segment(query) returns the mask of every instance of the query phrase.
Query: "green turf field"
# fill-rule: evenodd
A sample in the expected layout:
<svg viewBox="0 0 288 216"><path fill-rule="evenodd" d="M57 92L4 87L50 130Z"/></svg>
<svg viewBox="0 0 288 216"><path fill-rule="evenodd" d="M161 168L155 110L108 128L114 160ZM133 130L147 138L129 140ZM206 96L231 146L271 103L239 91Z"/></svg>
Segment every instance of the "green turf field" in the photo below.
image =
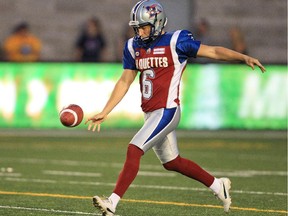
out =
<svg viewBox="0 0 288 216"><path fill-rule="evenodd" d="M36 130L7 130L1 129L0 137L0 215L7 216L48 215L102 215L92 206L91 197L95 195L110 195L125 158L126 146L135 131L111 131L107 129L99 133L88 132L84 129L71 129L50 131ZM258 131L254 132L246 131L197 131L179 131L178 138L181 155L193 160L218 177L227 176L232 179L232 206L230 215L244 216L251 215L259 216L266 215L287 215L287 153L286 132ZM164 170L151 150L143 157L139 174L118 206L116 215L127 216L188 216L192 215L203 216L210 216L225 215L220 203L209 190L199 183L178 174Z"/></svg>

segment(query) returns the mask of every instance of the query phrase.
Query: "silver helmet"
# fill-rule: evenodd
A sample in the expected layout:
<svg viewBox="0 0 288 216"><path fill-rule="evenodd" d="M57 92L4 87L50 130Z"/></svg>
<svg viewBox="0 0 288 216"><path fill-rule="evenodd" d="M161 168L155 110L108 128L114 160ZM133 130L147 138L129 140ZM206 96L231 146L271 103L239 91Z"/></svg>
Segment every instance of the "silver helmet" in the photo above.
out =
<svg viewBox="0 0 288 216"><path fill-rule="evenodd" d="M135 38L138 39L142 40L144 42L149 42L153 40L159 36L167 23L167 18L164 11L163 6L158 2L154 0L140 0L132 9L130 15L130 20L129 25L134 28L136 36ZM140 38L138 34L138 28L146 25L150 25L151 29L150 36L145 38Z"/></svg>

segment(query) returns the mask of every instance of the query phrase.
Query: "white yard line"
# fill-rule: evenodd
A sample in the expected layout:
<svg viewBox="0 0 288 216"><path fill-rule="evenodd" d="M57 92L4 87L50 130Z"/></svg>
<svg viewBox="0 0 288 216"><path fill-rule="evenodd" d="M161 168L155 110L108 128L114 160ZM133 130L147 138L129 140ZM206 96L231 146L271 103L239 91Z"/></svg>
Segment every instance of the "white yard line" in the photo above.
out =
<svg viewBox="0 0 288 216"><path fill-rule="evenodd" d="M67 214L72 215L70 214L81 215L87 215L102 216L102 214L92 213L87 212L71 211L60 210L50 209L36 208L32 208L16 206L4 206L0 205L0 209L8 209L21 210L34 211L47 212L58 213ZM121 216L119 215L114 215L117 216Z"/></svg>
<svg viewBox="0 0 288 216"><path fill-rule="evenodd" d="M162 172L158 172L144 171L139 171L138 174L139 176L143 176L158 177L173 177L177 176L177 173Z"/></svg>
<svg viewBox="0 0 288 216"><path fill-rule="evenodd" d="M82 172L65 171L53 170L42 170L43 174L48 175L68 176L72 176L89 177L100 177L103 175L100 173ZM139 171L138 174L140 176L166 177L174 177L177 175L176 173L160 172L142 171ZM15 177L17 177L16 175Z"/></svg>
<svg viewBox="0 0 288 216"><path fill-rule="evenodd" d="M61 213L67 214L84 215L101 215L103 214L90 213L86 212L72 211L59 210L51 209L36 208L32 208L16 206L4 206L0 205L0 209L10 209L19 210L36 211L44 212Z"/></svg>
<svg viewBox="0 0 288 216"><path fill-rule="evenodd" d="M41 179L32 179L28 178L30 179L26 178L7 178L9 177L2 179L8 181L22 182L26 182L41 183L45 183L56 184L61 182L55 181L57 180Z"/></svg>
<svg viewBox="0 0 288 216"><path fill-rule="evenodd" d="M246 177L263 176L287 176L288 173L285 171L266 171L248 170L236 170L227 172L219 171L212 171L213 175L218 176L236 177Z"/></svg>
<svg viewBox="0 0 288 216"><path fill-rule="evenodd" d="M4 176L7 177L20 177L21 175L21 173L4 173L0 172L0 177Z"/></svg>
<svg viewBox="0 0 288 216"><path fill-rule="evenodd" d="M72 176L89 177L100 177L103 175L100 173L82 172L65 171L51 170L42 170L43 174L50 175L68 176Z"/></svg>
<svg viewBox="0 0 288 216"><path fill-rule="evenodd" d="M42 179L37 179L17 178L11 178L6 177L8 178L3 178L3 180L8 181L24 182L45 183L58 184L63 183L67 184L86 185L103 186L114 187L116 183L95 182L74 181L64 181L66 182L61 181ZM141 188L157 190L164 190L193 191L197 191L210 192L210 190L204 187L202 188L183 187L173 186L153 185L137 185L133 184L129 187L137 188ZM287 193L277 192L273 192L253 191L233 190L231 190L231 193L244 194L257 195L261 195L282 196L287 196L288 194Z"/></svg>
<svg viewBox="0 0 288 216"><path fill-rule="evenodd" d="M48 164L63 165L70 166L93 167L102 167L117 168L121 169L124 165L121 163L111 163L87 161L83 161L63 160L50 160L31 158L30 159L24 158L2 158L2 160L11 161L15 162L16 161L21 162L19 163L34 164ZM262 170L228 170L224 171L210 171L213 175L217 176L240 177L244 177L265 176L287 176L288 172L279 170L278 171ZM158 170L160 171L165 169L160 165L161 164L157 165L141 164L140 173L141 171L144 176L145 173L149 173L152 170ZM167 175L170 176L171 173ZM165 170L163 173L166 172Z"/></svg>

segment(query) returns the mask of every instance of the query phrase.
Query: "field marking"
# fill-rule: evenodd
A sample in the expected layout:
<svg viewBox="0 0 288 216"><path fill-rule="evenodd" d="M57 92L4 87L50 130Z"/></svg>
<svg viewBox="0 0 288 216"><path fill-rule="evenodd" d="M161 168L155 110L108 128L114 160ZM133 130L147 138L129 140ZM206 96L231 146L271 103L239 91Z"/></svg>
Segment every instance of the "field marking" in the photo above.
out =
<svg viewBox="0 0 288 216"><path fill-rule="evenodd" d="M0 172L0 178L1 176L12 177L19 177L23 174L19 173L4 173Z"/></svg>
<svg viewBox="0 0 288 216"><path fill-rule="evenodd" d="M218 208L222 209L224 207L222 206L211 205L203 204L196 204L186 203L174 202L160 201L142 200L127 199L123 199L123 201L127 202L144 203L153 204L166 205L185 206L190 207L194 207L213 208ZM248 211L259 212L272 213L276 213L287 214L288 212L288 211L284 210L278 210L262 209L252 208L234 207L233 206L229 208L232 210Z"/></svg>
<svg viewBox="0 0 288 216"><path fill-rule="evenodd" d="M175 177L178 175L175 173L163 172L159 172L143 171L139 171L137 175L142 176L158 177Z"/></svg>
<svg viewBox="0 0 288 216"><path fill-rule="evenodd" d="M218 171L212 172L214 176L219 176L236 177L246 177L263 176L287 176L288 174L288 172L286 171L266 171L248 170L235 170L233 171L226 172Z"/></svg>
<svg viewBox="0 0 288 216"><path fill-rule="evenodd" d="M87 161L62 160L49 160L33 158L2 158L3 160L16 162L17 161L21 163L36 164L47 164L58 165L75 166L79 166L84 167L82 166L91 167L102 167L117 168L121 169L124 165L121 163L107 163L103 162ZM217 176L238 177L244 177L265 176L288 176L288 172L279 170L280 171L262 170L229 170L225 171L210 171L213 175ZM164 169L159 163L159 166L150 164L141 164L141 167L140 172L147 172L151 170L164 170Z"/></svg>
<svg viewBox="0 0 288 216"><path fill-rule="evenodd" d="M206 188L199 188L185 187L173 186L153 185L141 185L131 184L130 187L133 188L140 188L153 189L153 190L157 189L164 190L168 190L195 191L209 192L210 190ZM286 196L288 195L287 193L277 192L269 192L253 191L233 190L231 190L231 193L247 194L254 195L265 195L282 196ZM87 185L115 186L115 183L94 182L89 182L71 181L70 181L65 182L69 184L73 184L80 185L78 184Z"/></svg>
<svg viewBox="0 0 288 216"><path fill-rule="evenodd" d="M100 177L103 175L100 173L82 172L63 171L52 170L42 170L43 174L49 175L53 175L68 176L73 176L90 177Z"/></svg>
<svg viewBox="0 0 288 216"><path fill-rule="evenodd" d="M141 185L131 184L130 187L133 188L143 188L150 189L167 190L196 191L209 192L209 189L205 188L199 188L185 187L173 186L153 185ZM17 178L10 178L6 177L8 178L4 178L4 180L9 181L25 182L44 183L58 184L63 182L60 182L62 181L43 179L37 179ZM271 192L251 191L235 190L231 190L232 193L244 194L257 195L262 195L283 196L287 196L288 194L287 193L277 192ZM62 183L68 184L84 185L105 186L114 187L116 183L97 182L92 181L94 182L73 181L66 181Z"/></svg>
<svg viewBox="0 0 288 216"><path fill-rule="evenodd" d="M166 205L182 206L191 207L211 208L215 208L220 209L218 208L223 208L223 206L214 205L200 204L184 203L180 202L157 201L149 200L145 200L125 199L120 200L124 202L137 203L145 203L149 204ZM20 195L25 196L46 197L62 198L73 199L91 199L91 197L85 196L70 195L58 194L39 193L25 192L20 192L4 191L0 191L0 194L5 195ZM261 212L270 213L274 213L287 214L288 212L288 211L284 210L261 209L253 208L235 207L231 207L232 210L246 211Z"/></svg>
<svg viewBox="0 0 288 216"><path fill-rule="evenodd" d="M101 173L83 172L62 171L56 170L43 170L42 173L46 175L47 175L72 176L89 177L101 177L102 175ZM161 172L157 172L139 171L138 174L140 176L145 176L162 177L175 177L178 175L175 173Z"/></svg>
<svg viewBox="0 0 288 216"><path fill-rule="evenodd" d="M4 206L0 205L0 209L14 209L19 210L36 211L46 212L61 213L68 214L85 215L97 215L101 216L103 214L98 214L85 212L71 211L60 210L50 209L36 208L32 208L16 206Z"/></svg>
<svg viewBox="0 0 288 216"><path fill-rule="evenodd" d="M9 177L3 179L7 181L23 182L27 182L40 183L48 183L55 184L60 183L56 180L42 179L36 179L20 178L7 178Z"/></svg>

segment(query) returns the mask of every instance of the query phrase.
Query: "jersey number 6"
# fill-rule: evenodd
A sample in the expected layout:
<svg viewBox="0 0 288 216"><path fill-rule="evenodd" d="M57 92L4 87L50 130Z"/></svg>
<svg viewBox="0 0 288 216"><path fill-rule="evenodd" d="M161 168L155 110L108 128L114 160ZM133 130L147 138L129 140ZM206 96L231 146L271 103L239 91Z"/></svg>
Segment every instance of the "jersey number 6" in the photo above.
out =
<svg viewBox="0 0 288 216"><path fill-rule="evenodd" d="M155 74L153 70L146 70L141 73L143 73L142 80L142 96L146 99L150 99L152 97L153 93L153 84L151 80L152 79L155 77Z"/></svg>

